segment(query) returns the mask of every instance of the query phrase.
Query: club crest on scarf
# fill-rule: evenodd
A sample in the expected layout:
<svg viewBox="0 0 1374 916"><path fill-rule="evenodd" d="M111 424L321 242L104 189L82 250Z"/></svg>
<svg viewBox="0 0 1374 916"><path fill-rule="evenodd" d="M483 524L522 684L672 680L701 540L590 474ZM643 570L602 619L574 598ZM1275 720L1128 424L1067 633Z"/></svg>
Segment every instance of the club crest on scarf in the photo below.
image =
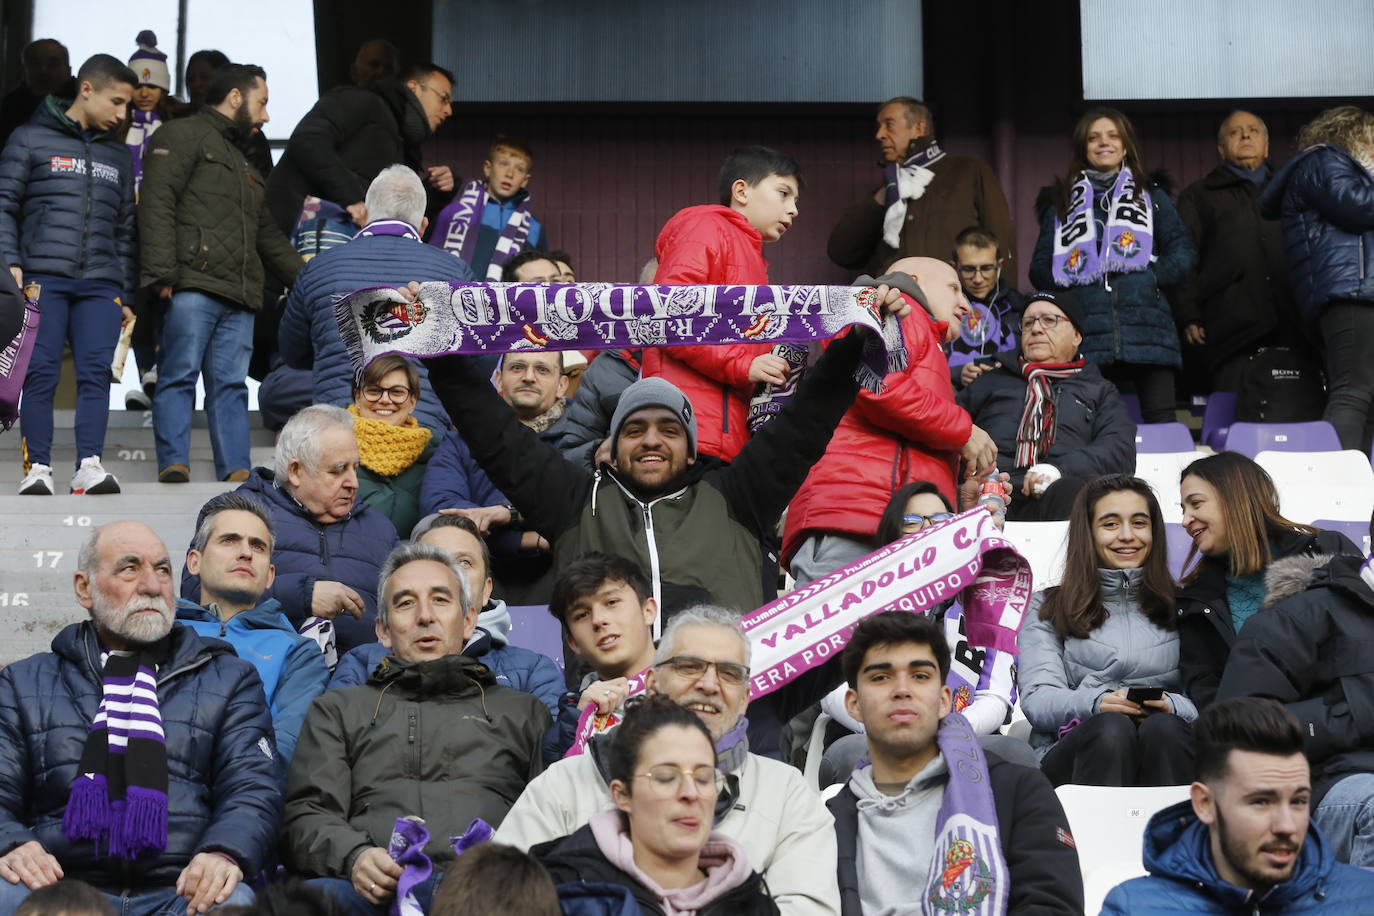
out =
<svg viewBox="0 0 1374 916"><path fill-rule="evenodd" d="M1079 247L1072 250L1066 259L1064 269L1067 274L1074 276L1081 274L1088 260L1083 248Z"/></svg>
<svg viewBox="0 0 1374 916"><path fill-rule="evenodd" d="M989 896L995 885L993 876L987 864L978 854L973 844L967 840L956 838L949 842L943 857L944 869L933 876L927 895L927 901L933 910L942 913L967 913L973 911Z"/></svg>
<svg viewBox="0 0 1374 916"><path fill-rule="evenodd" d="M967 684L961 684L953 694L952 703L954 712L961 712L971 704L972 700L972 692L970 688Z"/></svg>
<svg viewBox="0 0 1374 916"><path fill-rule="evenodd" d="M362 310L359 322L365 334L375 343L391 343L409 334L413 328L423 322L428 312L427 307L419 300L408 302L398 302L387 299L377 299L367 304Z"/></svg>
<svg viewBox="0 0 1374 916"><path fill-rule="evenodd" d="M1134 232L1130 230L1122 230L1115 238L1112 244L1114 250L1123 257L1131 257L1140 250L1140 246L1136 239Z"/></svg>

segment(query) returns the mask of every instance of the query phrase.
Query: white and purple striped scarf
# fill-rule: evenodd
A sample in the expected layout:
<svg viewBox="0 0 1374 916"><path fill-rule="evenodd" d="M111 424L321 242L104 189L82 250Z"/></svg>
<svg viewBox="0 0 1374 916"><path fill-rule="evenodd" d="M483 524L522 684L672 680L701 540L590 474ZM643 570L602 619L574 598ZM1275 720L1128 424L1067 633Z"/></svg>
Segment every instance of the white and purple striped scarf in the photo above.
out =
<svg viewBox="0 0 1374 916"><path fill-rule="evenodd" d="M430 238L430 244L443 248L471 265L473 260L482 217L489 196L483 181L473 180L465 184L459 197L440 212ZM528 191L524 199L519 203L503 228L486 269L486 280L501 281L503 265L528 245L533 219Z"/></svg>
<svg viewBox="0 0 1374 916"><path fill-rule="evenodd" d="M68 840L92 840L98 854L130 859L163 853L167 845L168 775L165 741L157 693L156 665L147 651L136 654L108 653L103 662L102 697L87 738L63 818L63 833Z"/></svg>
<svg viewBox="0 0 1374 916"><path fill-rule="evenodd" d="M1109 194L1103 239L1098 239L1094 187L1086 173L1071 188L1067 215L1055 221L1052 271L1055 285L1060 288L1091 284L1111 273L1143 271L1149 267L1153 252L1153 206L1148 194L1140 188L1129 168L1123 165Z"/></svg>

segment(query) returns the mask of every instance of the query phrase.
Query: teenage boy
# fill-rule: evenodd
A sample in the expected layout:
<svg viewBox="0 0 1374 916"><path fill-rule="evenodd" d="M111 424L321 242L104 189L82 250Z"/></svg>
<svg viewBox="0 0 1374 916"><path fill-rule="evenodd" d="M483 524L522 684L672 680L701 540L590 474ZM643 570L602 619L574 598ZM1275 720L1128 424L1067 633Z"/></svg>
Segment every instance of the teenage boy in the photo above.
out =
<svg viewBox="0 0 1374 916"><path fill-rule="evenodd" d="M439 214L429 240L431 244L449 251L467 262L478 279L502 281L502 268L512 257L527 249L544 250L547 246L542 224L532 214L527 186L531 177L533 157L527 142L499 134L492 144L483 165L483 179L468 181L460 195Z"/></svg>
<svg viewBox="0 0 1374 916"><path fill-rule="evenodd" d="M979 912L1082 914L1084 905L1080 867L1068 822L1050 784L1039 770L1012 764L982 750L968 722L951 710L951 692L946 685L951 656L941 622L899 610L869 617L857 626L841 657L847 683L846 710L865 725L871 766L857 769L828 806L834 817L838 843L838 879L844 914L872 914L968 911L968 901L991 899Z"/></svg>
<svg viewBox="0 0 1374 916"><path fill-rule="evenodd" d="M119 493L119 483L100 463L107 428L111 361L122 326L133 317L128 303L134 287L135 227L134 182L131 155L116 131L126 112L139 78L112 55L97 54L80 66L74 100L48 95L28 123L15 130L0 157L0 256L18 286L40 301L41 320L23 389L24 410L21 428L26 452L26 475L19 487L19 494L50 495L54 492L52 468L53 401L61 372L64 344L70 342L76 378L75 471L69 483L72 494Z"/></svg>
<svg viewBox="0 0 1374 916"><path fill-rule="evenodd" d="M792 157L762 146L736 148L725 161L718 178L719 204L688 207L671 217L660 232L655 246L659 265L653 281L657 284L767 285L767 265L762 252L763 243L778 241L797 217L799 193L806 186L800 167ZM784 384L790 365L766 344L749 345L693 346L645 350L643 377L660 377L672 383L688 397L697 411L698 451L731 462L749 439L748 404L756 385L763 383Z"/></svg>
<svg viewBox="0 0 1374 916"><path fill-rule="evenodd" d="M972 226L961 231L955 239L953 263L970 308L964 315L957 329L958 333L950 346L948 359L952 381L956 391L996 365L995 354L1018 349L1017 331L1021 314L1025 307L1025 299L1012 285L1003 282L1005 251L997 236L981 226Z"/></svg>

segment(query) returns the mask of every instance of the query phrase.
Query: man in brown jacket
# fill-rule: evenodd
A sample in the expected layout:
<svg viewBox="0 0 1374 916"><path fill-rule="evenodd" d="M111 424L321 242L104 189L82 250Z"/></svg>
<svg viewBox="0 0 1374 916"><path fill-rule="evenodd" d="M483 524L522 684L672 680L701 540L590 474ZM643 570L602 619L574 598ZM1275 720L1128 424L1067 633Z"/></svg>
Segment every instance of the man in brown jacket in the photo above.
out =
<svg viewBox="0 0 1374 916"><path fill-rule="evenodd" d="M833 228L826 248L831 261L848 269L865 269L877 276L896 258L927 257L947 259L957 233L969 225L983 225L1003 241L1014 273L1014 230L1005 196L991 167L982 158L947 154L933 137L933 119L927 106L912 97L897 97L883 104L878 112L876 136L882 157L884 183L871 195L866 196L847 210Z"/></svg>

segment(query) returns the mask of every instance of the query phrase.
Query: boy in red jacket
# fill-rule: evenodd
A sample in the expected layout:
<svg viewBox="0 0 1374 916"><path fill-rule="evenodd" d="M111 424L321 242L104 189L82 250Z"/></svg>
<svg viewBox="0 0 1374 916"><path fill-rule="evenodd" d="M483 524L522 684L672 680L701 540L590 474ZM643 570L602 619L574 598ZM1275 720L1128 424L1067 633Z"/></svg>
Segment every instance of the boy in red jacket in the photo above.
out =
<svg viewBox="0 0 1374 916"><path fill-rule="evenodd" d="M776 241L789 229L798 212L798 195L806 183L795 159L760 145L736 149L725 161L719 176L720 205L688 206L671 217L661 231L655 247L659 265L653 282L657 284L767 285L767 264L762 255L762 243ZM770 344L675 347L644 351L643 376L668 379L688 396L698 415L698 451L730 462L748 440L747 405L757 383L784 384L789 366L783 358L772 354Z"/></svg>

